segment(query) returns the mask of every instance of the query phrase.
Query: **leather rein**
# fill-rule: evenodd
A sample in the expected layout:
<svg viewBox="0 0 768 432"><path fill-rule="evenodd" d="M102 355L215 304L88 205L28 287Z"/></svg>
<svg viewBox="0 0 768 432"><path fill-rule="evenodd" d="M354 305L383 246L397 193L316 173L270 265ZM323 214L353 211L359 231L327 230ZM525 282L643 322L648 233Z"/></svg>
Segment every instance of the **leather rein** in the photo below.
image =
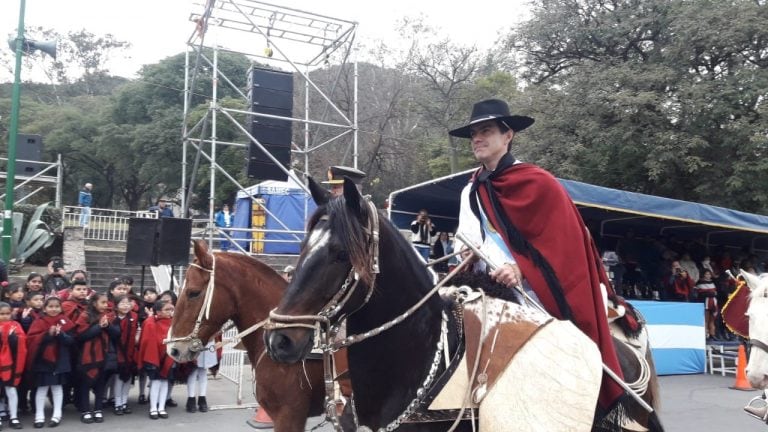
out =
<svg viewBox="0 0 768 432"><path fill-rule="evenodd" d="M179 342L190 342L189 350L194 353L198 353L207 350L214 351L225 342L228 343L238 343L241 339L263 327L266 323L267 319L261 321L238 333L235 337L218 343L210 348L206 348L206 344L199 338L199 331L203 321L209 319L215 287L216 259L215 254L211 253L212 263L210 270L195 263L189 265L203 271L209 273L209 280L207 285L203 303L196 319L195 324L191 333L182 337L170 337L163 340L164 344ZM182 285L181 293L183 293L186 287L186 279L183 287ZM224 333L227 329L223 329L219 332Z"/></svg>
<svg viewBox="0 0 768 432"><path fill-rule="evenodd" d="M342 348L350 346L375 336L401 323L427 302L456 272L461 271L470 260L465 260L444 279L406 311L387 322L374 329L337 340L337 335L344 320L367 304L371 297L375 286L375 276L369 287L363 302L352 312L339 316L335 325L331 325L331 321L343 308L352 296L359 284L358 272L352 267L339 290L317 315L290 315L278 314L275 309L271 311L265 328L272 330L286 328L302 328L313 329L319 340L317 346L323 353L326 400L326 417L338 432L342 430L336 408L337 402L334 398L333 353ZM410 402L402 413L379 431L391 432L396 429L414 413L425 398L436 377L443 353L449 349L448 342L447 316L443 311L440 326L440 333L433 358L427 375L416 393L416 398ZM366 226L365 231L368 236L369 265L374 275L379 274L379 215L373 203L365 199L370 214ZM358 431L371 431L367 426L358 425L353 398L352 403L355 424ZM327 214L319 220L328 220Z"/></svg>

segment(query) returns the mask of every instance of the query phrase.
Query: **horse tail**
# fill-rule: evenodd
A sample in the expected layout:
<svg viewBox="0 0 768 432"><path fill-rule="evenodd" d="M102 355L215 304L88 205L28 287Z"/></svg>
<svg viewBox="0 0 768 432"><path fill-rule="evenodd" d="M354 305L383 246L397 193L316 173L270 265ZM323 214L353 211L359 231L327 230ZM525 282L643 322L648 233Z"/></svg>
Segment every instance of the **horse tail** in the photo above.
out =
<svg viewBox="0 0 768 432"><path fill-rule="evenodd" d="M664 429L662 425L658 415L656 411L655 411L649 415L648 419L648 423L646 426L649 432L664 432Z"/></svg>

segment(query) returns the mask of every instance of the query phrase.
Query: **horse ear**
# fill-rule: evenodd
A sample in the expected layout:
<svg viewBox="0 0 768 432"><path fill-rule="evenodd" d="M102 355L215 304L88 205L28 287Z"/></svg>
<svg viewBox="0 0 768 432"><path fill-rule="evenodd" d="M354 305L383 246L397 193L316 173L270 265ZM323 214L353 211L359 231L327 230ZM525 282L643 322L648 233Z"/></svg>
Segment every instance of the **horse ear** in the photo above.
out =
<svg viewBox="0 0 768 432"><path fill-rule="evenodd" d="M761 281L759 277L747 272L742 269L739 273L745 280L750 290L753 290L759 287Z"/></svg>
<svg viewBox="0 0 768 432"><path fill-rule="evenodd" d="M207 244L204 240L198 239L199 240L194 240L193 245L194 252L196 259L201 266L205 268L210 268L212 264L211 258L209 253Z"/></svg>
<svg viewBox="0 0 768 432"><path fill-rule="evenodd" d="M362 214L361 208L361 201L362 197L354 182L345 176L344 179L343 189L343 193L347 207L348 207L357 214Z"/></svg>
<svg viewBox="0 0 768 432"><path fill-rule="evenodd" d="M308 184L313 201L319 206L326 204L330 200L330 195L328 191L317 183L311 176L308 179Z"/></svg>

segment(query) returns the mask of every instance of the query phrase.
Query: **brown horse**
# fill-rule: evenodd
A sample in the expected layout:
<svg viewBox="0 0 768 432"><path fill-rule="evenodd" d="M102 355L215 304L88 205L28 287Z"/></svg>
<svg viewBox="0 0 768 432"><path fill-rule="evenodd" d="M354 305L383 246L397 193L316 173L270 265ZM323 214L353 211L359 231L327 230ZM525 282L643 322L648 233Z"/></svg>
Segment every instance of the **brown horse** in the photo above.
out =
<svg viewBox="0 0 768 432"><path fill-rule="evenodd" d="M183 287L178 299L169 335L168 352L177 362L192 361L228 320L232 320L240 331L247 329L267 318L269 311L278 304L287 283L281 276L266 264L245 255L224 253L209 253L206 243L199 240L194 242L195 259L187 271ZM251 365L255 365L256 395L259 404L274 420L274 430L280 432L303 432L307 417L322 414L324 397L323 372L322 362L314 360L289 365L275 362L264 354L263 330L258 330L244 337L242 341L247 350ZM207 318L204 308L208 309Z"/></svg>

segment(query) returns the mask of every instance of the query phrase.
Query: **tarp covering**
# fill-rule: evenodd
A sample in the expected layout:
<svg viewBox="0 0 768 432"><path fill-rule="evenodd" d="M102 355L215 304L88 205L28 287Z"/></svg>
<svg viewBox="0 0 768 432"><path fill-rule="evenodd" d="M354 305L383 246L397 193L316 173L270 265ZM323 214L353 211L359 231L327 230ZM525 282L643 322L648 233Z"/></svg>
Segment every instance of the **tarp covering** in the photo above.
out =
<svg viewBox="0 0 768 432"><path fill-rule="evenodd" d="M659 375L688 374L697 374L705 372L706 346L703 303L690 303L643 301L632 300L631 304L639 310L646 320L648 326L650 343L658 376Z"/></svg>
<svg viewBox="0 0 768 432"><path fill-rule="evenodd" d="M621 237L630 227L640 234L650 235L669 234L690 238L706 237L706 243L768 250L768 217L704 204L695 203L602 187L576 181L559 179L579 208L583 218L591 229L598 229L600 234ZM406 229L421 208L427 209L438 231L455 231L458 221L460 194L474 170L469 170L415 185L391 193L389 199L390 218L400 229Z"/></svg>
<svg viewBox="0 0 768 432"><path fill-rule="evenodd" d="M298 254L300 249L300 243L304 236L303 234L279 232L287 229L291 231L303 231L305 227L306 216L311 215L316 207L310 196L291 177L285 182L269 180L247 188L245 192L239 191L237 195L237 204L234 221L234 227L241 228L251 228L252 203L251 196L264 198L267 211L265 229L270 230L265 234L264 253L275 254ZM233 232L233 238L251 240L251 232ZM247 250L247 241L237 241Z"/></svg>

